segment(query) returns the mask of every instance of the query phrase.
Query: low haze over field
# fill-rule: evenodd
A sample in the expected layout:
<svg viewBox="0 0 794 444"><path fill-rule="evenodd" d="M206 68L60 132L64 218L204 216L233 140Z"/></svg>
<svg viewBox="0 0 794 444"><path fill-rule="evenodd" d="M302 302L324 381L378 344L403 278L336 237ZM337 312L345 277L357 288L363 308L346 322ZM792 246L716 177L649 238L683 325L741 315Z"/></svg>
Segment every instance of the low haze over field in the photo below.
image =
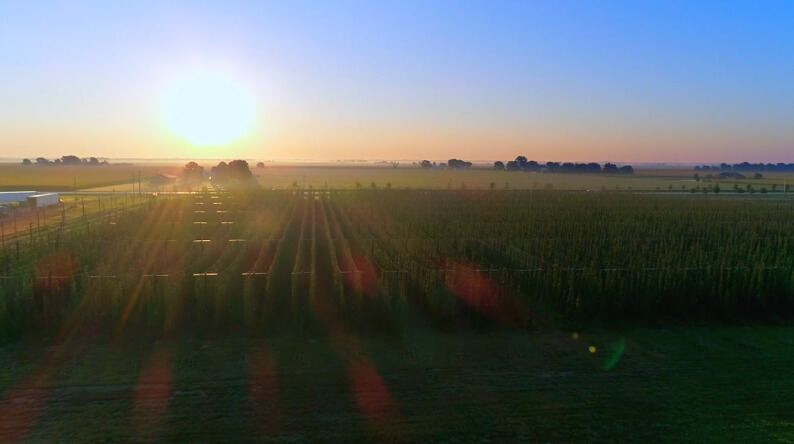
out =
<svg viewBox="0 0 794 444"><path fill-rule="evenodd" d="M52 2L3 2L0 13L0 157L56 157L67 151L80 156L303 159L511 159L521 153L537 159L694 162L792 162L794 149L794 56L794 5L790 2L510 2L394 2L390 4L360 2L308 3L282 2L146 2L98 4L56 1Z"/></svg>

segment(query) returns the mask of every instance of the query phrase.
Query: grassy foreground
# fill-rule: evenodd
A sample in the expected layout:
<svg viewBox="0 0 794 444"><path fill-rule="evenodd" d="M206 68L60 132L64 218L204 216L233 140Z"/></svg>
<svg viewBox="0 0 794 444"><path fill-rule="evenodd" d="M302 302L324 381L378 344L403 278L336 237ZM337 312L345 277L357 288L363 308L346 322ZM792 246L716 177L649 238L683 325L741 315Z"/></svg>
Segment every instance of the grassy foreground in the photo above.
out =
<svg viewBox="0 0 794 444"><path fill-rule="evenodd" d="M215 341L168 340L151 344L129 342L73 343L48 347L17 345L0 350L0 441L202 441L467 442L588 441L615 442L787 442L794 438L793 328L786 327L724 327L579 333L547 331L537 333L447 334L426 331L398 339L354 337L313 341L285 336L267 340L226 339Z"/></svg>

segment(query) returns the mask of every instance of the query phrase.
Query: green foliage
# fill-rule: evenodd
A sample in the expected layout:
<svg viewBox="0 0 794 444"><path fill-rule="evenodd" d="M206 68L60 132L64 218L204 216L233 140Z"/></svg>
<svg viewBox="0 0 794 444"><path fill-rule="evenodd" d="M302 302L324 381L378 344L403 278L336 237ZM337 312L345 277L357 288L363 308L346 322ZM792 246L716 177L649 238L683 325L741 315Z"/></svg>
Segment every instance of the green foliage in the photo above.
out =
<svg viewBox="0 0 794 444"><path fill-rule="evenodd" d="M499 325L533 326L543 317L576 321L611 320L679 321L779 316L794 314L794 244L789 239L794 223L789 206L766 200L601 193L484 190L420 191L374 189L365 191L206 191L198 195L149 197L135 209L105 210L5 241L0 253L0 332L5 341L28 335L55 335L64 327L108 336L123 331L156 336L180 333L206 334L243 328L252 334L290 332L308 336L339 325L370 331L411 329L419 319L438 328L485 327Z"/></svg>

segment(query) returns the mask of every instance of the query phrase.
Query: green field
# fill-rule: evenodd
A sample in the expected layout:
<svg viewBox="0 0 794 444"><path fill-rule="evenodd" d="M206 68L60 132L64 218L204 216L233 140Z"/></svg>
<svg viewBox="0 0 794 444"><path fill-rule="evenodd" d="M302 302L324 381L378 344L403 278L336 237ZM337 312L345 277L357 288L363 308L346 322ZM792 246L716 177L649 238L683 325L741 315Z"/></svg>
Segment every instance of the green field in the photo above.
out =
<svg viewBox="0 0 794 444"><path fill-rule="evenodd" d="M0 247L0 440L65 441L218 441L253 435L265 440L300 442L317 441L603 441L787 441L794 438L791 382L794 302L794 194L741 194L589 192L513 188L419 189L425 186L312 191L305 189L210 189L191 195L78 194L65 196L60 218L4 242ZM420 173L530 177L534 174L478 171L385 170L407 183ZM626 181L669 180L671 172L630 176ZM365 169L338 179L364 178L381 170ZM592 176L538 175L569 180L593 181Z"/></svg>
<svg viewBox="0 0 794 444"><path fill-rule="evenodd" d="M123 341L74 343L49 347L6 346L0 352L0 441L23 439L39 442L88 441L224 441L255 440L285 442L550 442L789 442L794 435L792 390L794 361L791 352L794 331L789 327L704 327L581 333L576 341L570 332L415 334L395 340L359 335L356 348L326 340L310 341L296 338L200 340L182 339L151 343Z"/></svg>
<svg viewBox="0 0 794 444"><path fill-rule="evenodd" d="M253 173L258 183L265 189L290 189L294 187L317 190L330 189L380 188L411 189L460 189L483 190L492 189L535 190L647 191L664 191L689 192L694 188L711 188L718 184L723 192L732 191L735 185L747 190L748 185L759 193L763 187L770 191L783 191L786 184L794 186L794 173L767 173L760 179L694 181L693 176L695 172L692 168L637 168L634 175L539 173L497 171L481 167L457 170L428 170L404 164L396 168L385 166L373 166L286 164L274 164L262 169L252 168ZM192 188L180 182L173 184L154 183L149 180L158 174L179 175L183 165L172 163L129 165L97 167L23 166L15 164L0 164L0 191L28 190L51 191L73 191L76 184L78 190L127 192L138 191L138 178L143 192L184 191ZM208 172L215 162L204 162L203 166ZM704 178L707 173L699 172Z"/></svg>
<svg viewBox="0 0 794 444"><path fill-rule="evenodd" d="M17 164L0 164L0 191L30 190L41 191L73 191L76 185L78 190L98 187L118 185L130 185L134 179L144 181L159 173L169 173L178 172L179 168L172 166L126 165L116 166L21 166Z"/></svg>

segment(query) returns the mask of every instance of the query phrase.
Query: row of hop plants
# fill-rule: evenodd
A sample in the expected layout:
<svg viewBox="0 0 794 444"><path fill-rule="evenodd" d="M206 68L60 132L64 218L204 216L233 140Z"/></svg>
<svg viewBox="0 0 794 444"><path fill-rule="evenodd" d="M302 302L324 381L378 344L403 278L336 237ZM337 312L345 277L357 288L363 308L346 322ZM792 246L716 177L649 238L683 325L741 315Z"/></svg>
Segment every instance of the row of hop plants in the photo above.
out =
<svg viewBox="0 0 794 444"><path fill-rule="evenodd" d="M127 331L156 335L236 330L309 333L334 319L364 330L412 328L419 322L441 327L504 324L531 326L544 316L578 320L689 319L788 316L794 306L794 251L792 207L788 202L724 198L579 194L556 192L437 192L413 191L328 193L312 200L293 192L210 193L149 201L112 219L88 219L7 243L0 250L0 329L5 340L33 333L50 335L87 330L111 334Z"/></svg>
<svg viewBox="0 0 794 444"><path fill-rule="evenodd" d="M393 257L413 248L415 256L442 261L453 257L478 268L513 270L516 277L507 282L533 306L539 303L562 316L587 319L610 318L649 318L696 319L711 317L765 316L790 313L792 305L791 271L793 254L791 245L792 211L791 204L727 199L722 200L620 195L598 196L561 193L516 193L484 199L476 193L446 195L418 192L391 194L372 199L365 195L347 197L353 226L365 226L364 235L376 240L370 251L389 250L380 256ZM400 231L391 227L411 227L412 232ZM386 227L380 233L375 227ZM458 222L461 215L466 223Z"/></svg>
<svg viewBox="0 0 794 444"><path fill-rule="evenodd" d="M12 340L30 332L51 335L67 327L69 322L81 327L106 333L137 324L144 330L154 332L178 331L185 326L214 328L243 323L246 314L243 302L245 270L272 246L272 242L226 243L229 233L215 228L210 234L214 242L206 244L192 242L199 236L207 236L207 231L199 232L193 223L193 201L189 198L177 199L161 199L155 204L127 214L111 224L73 227L58 241L36 240L23 246L21 258L16 247L2 249L3 284L0 288L0 316L4 330L3 339ZM268 239L285 226L283 222L247 226L251 239ZM288 199L278 200L271 213L281 215ZM247 254L240 251L250 244L263 250ZM264 285L258 285L256 298L264 297ZM260 235L254 226L269 231ZM217 275L201 274L217 269Z"/></svg>

